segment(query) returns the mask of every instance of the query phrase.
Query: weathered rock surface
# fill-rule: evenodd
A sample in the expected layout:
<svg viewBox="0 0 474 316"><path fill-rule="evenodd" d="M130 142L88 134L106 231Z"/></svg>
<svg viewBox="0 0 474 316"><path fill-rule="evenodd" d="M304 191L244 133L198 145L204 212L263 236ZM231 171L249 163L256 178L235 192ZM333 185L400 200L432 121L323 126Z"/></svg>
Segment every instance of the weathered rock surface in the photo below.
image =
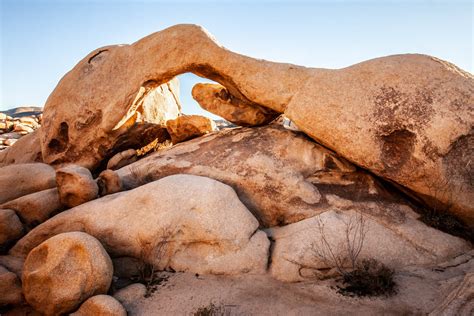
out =
<svg viewBox="0 0 474 316"><path fill-rule="evenodd" d="M232 95L224 86L217 84L199 83L194 86L192 90L192 95L202 108L227 120L228 121L240 126L257 126L267 124L276 118L280 114L269 109L248 101L240 99Z"/></svg>
<svg viewBox="0 0 474 316"><path fill-rule="evenodd" d="M397 55L368 61L336 71L321 71L308 79L308 83L291 100L284 112L297 126L311 137L348 159L378 175L396 182L410 189L439 209L444 207L438 204L444 202L446 209L474 225L474 187L472 183L472 167L468 157L473 157L474 95L474 79L472 75L444 61L425 55Z"/></svg>
<svg viewBox="0 0 474 316"><path fill-rule="evenodd" d="M20 138L14 145L5 149L0 152L0 168L11 164L19 164L39 162L43 162L42 159L41 149L39 137L39 130L37 130L32 133Z"/></svg>
<svg viewBox="0 0 474 316"><path fill-rule="evenodd" d="M368 173L358 170L352 165L332 152L313 142L303 134L289 131L276 124L255 128L240 128L228 130L190 141L155 153L130 165L116 171L121 178L124 189L136 187L147 181L155 180L172 174L183 173L210 177L232 186L237 193L240 199L257 218L264 227L288 224L317 215L326 210L329 204L325 194L336 194L356 200L395 201L395 197L389 194Z"/></svg>
<svg viewBox="0 0 474 316"><path fill-rule="evenodd" d="M83 167L75 165L70 165L56 170L56 179L60 202L65 206L72 207L85 203L98 197L99 189L97 184L94 180L90 171Z"/></svg>
<svg viewBox="0 0 474 316"><path fill-rule="evenodd" d="M6 166L0 168L0 204L28 194L55 187L56 185L56 172L51 166L41 163L31 163L27 164L18 164Z"/></svg>
<svg viewBox="0 0 474 316"><path fill-rule="evenodd" d="M2 252L10 246L12 242L13 242L17 239L22 236L24 231L23 226L20 220L14 211L9 209L0 209L0 251Z"/></svg>
<svg viewBox="0 0 474 316"><path fill-rule="evenodd" d="M7 270L7 269L0 265L0 307L10 305L16 305L22 303L22 290L20 281L16 274Z"/></svg>
<svg viewBox="0 0 474 316"><path fill-rule="evenodd" d="M58 190L55 188L50 189L28 194L0 205L1 208L14 210L21 220L25 225L27 229L30 229L45 221L52 216L63 209L63 207L59 199Z"/></svg>
<svg viewBox="0 0 474 316"><path fill-rule="evenodd" d="M461 284L452 291L438 307L429 314L431 316L454 315L465 316L469 316L474 314L474 272L468 272L465 276Z"/></svg>
<svg viewBox="0 0 474 316"><path fill-rule="evenodd" d="M118 152L131 148L137 149L157 138L167 137L164 127L166 120L176 118L180 112L179 89L179 79L166 78L168 82L157 83L152 79L141 83L135 92L123 98L120 91L125 83L134 79L128 76L112 79L117 81L117 86L113 90L108 84L104 85L103 79L89 86L94 81L87 79L85 83L87 87L81 85L77 78L70 82L65 76L48 100L44 115L44 128L41 133L41 144L44 161L51 164L60 164L73 163L91 169L96 168L102 160L108 159ZM81 69L77 69L73 77L78 75L88 77L98 75L97 70L103 67L114 53L115 48L111 46L93 53L81 62ZM102 102L97 102L96 95L102 95L105 99L110 97L116 100L107 100L118 105L125 103L130 106L123 112L117 113L116 109L107 109ZM66 104L73 101L81 104L80 108L68 109ZM109 75L113 76L113 68L120 64L110 64Z"/></svg>
<svg viewBox="0 0 474 316"><path fill-rule="evenodd" d="M338 70L309 68L254 59L228 51L220 45L202 28L192 25L177 25L146 37L130 45L110 46L93 51L64 76L49 98L44 111L45 124L41 134L43 158L48 163L74 160L87 167L93 166L104 157L98 150L110 148L110 130L126 128L125 122L134 117L138 107L137 103L149 88L159 86L178 74L189 72L215 80L227 88L230 94L243 101L258 104L284 114L310 136L356 164L408 188L433 205L443 203L450 206L449 210L474 225L474 190L470 163L473 119L474 79L471 75L448 63L429 56L419 55L397 55L372 60Z"/></svg>
<svg viewBox="0 0 474 316"><path fill-rule="evenodd" d="M112 280L113 270L112 261L100 243L93 237L85 233L76 231L57 235L41 243L29 253L24 265L22 279L24 296L29 305L46 315L57 315L73 311L84 301L90 297L107 292Z"/></svg>
<svg viewBox="0 0 474 316"><path fill-rule="evenodd" d="M199 137L215 130L216 128L214 121L206 117L197 115L184 115L176 118L176 119L166 121L166 126L167 130L171 137L172 143L175 144L194 138Z"/></svg>
<svg viewBox="0 0 474 316"><path fill-rule="evenodd" d="M128 314L124 308L116 299L111 296L105 295L96 295L86 300L77 311L69 315L76 316L89 316L93 315L102 316L125 316Z"/></svg>
<svg viewBox="0 0 474 316"><path fill-rule="evenodd" d="M99 195L102 196L111 194L116 193L122 191L122 183L120 178L116 172L112 170L108 169L100 173L98 178L97 180L97 184L99 188Z"/></svg>
<svg viewBox="0 0 474 316"><path fill-rule="evenodd" d="M346 200L333 196L331 206L322 214L287 226L270 228L266 231L274 243L270 269L272 276L279 280L292 282L315 278L326 278L328 273L335 265L323 240L326 240L335 257L347 259L345 268L350 268L350 256L348 251L347 236L351 241L351 249L356 249L360 241L363 246L358 259L375 259L394 269L399 270L404 267L415 265L419 266L434 265L461 254L471 249L471 245L462 239L443 233L417 220L418 215L407 206L395 204L382 204L375 202L357 202ZM346 234L349 224L352 230Z"/></svg>
<svg viewBox="0 0 474 316"><path fill-rule="evenodd" d="M74 231L84 231L100 240L109 253L115 256L129 256L141 259L161 269L169 267L177 271L188 271L196 273L234 274L243 273L263 273L266 269L269 247L269 241L264 232L258 230L258 222L240 201L234 191L229 186L208 178L186 175L175 175L148 184L133 190L106 196L61 213L37 227L19 241L10 252L14 256L24 257L35 247L49 237L63 232Z"/></svg>
<svg viewBox="0 0 474 316"><path fill-rule="evenodd" d="M115 170L134 162L137 160L137 151L134 149L129 149L124 151L120 152L115 155L108 161L107 165L107 169Z"/></svg>

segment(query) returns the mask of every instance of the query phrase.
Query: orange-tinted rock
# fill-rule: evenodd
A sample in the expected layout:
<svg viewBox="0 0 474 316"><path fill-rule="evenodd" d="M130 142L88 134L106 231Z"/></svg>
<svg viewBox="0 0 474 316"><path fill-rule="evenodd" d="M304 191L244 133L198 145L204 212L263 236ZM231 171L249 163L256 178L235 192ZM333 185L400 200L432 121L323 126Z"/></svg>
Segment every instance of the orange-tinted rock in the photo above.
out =
<svg viewBox="0 0 474 316"><path fill-rule="evenodd" d="M96 295L86 300L76 312L69 315L74 316L89 316L93 315L100 316L126 316L127 314L125 309L116 299L111 296L105 295Z"/></svg>
<svg viewBox="0 0 474 316"><path fill-rule="evenodd" d="M168 120L166 124L167 130L171 137L173 144L179 143L190 139L202 136L216 129L215 123L210 119L206 117L197 115L183 115L173 120Z"/></svg>
<svg viewBox="0 0 474 316"><path fill-rule="evenodd" d="M64 76L49 98L45 107L42 131L42 151L44 160L49 163L74 160L85 166L95 166L111 146L110 135L125 132L135 121L141 100L148 92L179 74L189 72L217 81L234 97L284 114L309 136L356 164L413 191L425 201L458 215L474 226L474 189L469 160L472 155L473 126L474 80L472 75L444 61L425 55L395 55L371 60L338 70L310 68L250 58L230 51L220 45L201 27L193 25L178 25L150 35L130 45L110 46L93 51Z"/></svg>
<svg viewBox="0 0 474 316"><path fill-rule="evenodd" d="M199 83L194 86L192 90L192 95L202 108L225 119L230 122L240 126L257 126L267 124L276 118L279 114L279 113L246 100L239 99L231 94L229 92L225 87L219 84L207 84Z"/></svg>
<svg viewBox="0 0 474 316"><path fill-rule="evenodd" d="M46 315L56 315L70 312L79 307L82 302L95 295L107 293L112 280L113 269L112 261L98 240L87 234L80 232L72 232L57 235L40 244L29 253L24 265L22 279L24 295L27 303Z"/></svg>
<svg viewBox="0 0 474 316"><path fill-rule="evenodd" d="M99 189L90 172L88 169L75 165L70 165L56 170L56 179L60 202L65 206L72 207L82 204L98 197Z"/></svg>

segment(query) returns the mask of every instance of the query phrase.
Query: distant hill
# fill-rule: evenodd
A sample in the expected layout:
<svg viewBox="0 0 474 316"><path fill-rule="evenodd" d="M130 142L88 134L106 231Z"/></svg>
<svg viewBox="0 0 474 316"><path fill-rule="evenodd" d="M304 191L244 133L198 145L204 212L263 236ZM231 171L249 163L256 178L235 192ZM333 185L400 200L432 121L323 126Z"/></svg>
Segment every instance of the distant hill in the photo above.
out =
<svg viewBox="0 0 474 316"><path fill-rule="evenodd" d="M38 115L42 113L43 109L42 107L32 106L23 106L25 107L21 107L13 108L8 110L0 111L0 113L3 113L12 117L23 117L27 116Z"/></svg>

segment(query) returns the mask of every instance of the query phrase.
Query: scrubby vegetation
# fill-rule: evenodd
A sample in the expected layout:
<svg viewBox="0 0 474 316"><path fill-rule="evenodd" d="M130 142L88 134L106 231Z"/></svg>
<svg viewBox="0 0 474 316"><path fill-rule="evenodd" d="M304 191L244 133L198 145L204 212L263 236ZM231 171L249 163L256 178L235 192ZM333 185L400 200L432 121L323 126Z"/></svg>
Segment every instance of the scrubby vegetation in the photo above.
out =
<svg viewBox="0 0 474 316"><path fill-rule="evenodd" d="M209 305L202 307L198 308L198 310L192 315L197 316L221 316L225 315L225 310L224 306L220 305L215 305L214 303L210 303Z"/></svg>
<svg viewBox="0 0 474 316"><path fill-rule="evenodd" d="M342 285L338 287L340 294L352 296L389 296L396 293L396 284L394 280L394 271L374 259L370 259L368 260L364 260L357 265L355 269L342 275Z"/></svg>
<svg viewBox="0 0 474 316"><path fill-rule="evenodd" d="M159 238L155 239L155 242L151 243L139 238L139 242L141 246L140 259L137 269L139 274L133 277L133 281L144 284L147 290L145 297L150 297L157 289L162 282L167 280L167 276L161 274L160 271L156 270L156 266L161 264L168 251L170 239L172 235L171 229L163 229Z"/></svg>
<svg viewBox="0 0 474 316"><path fill-rule="evenodd" d="M329 242L324 229L324 222L319 218L317 227L320 237L320 243L312 245L312 250L315 257L323 261L331 268L336 268L342 284L338 286L338 292L344 295L355 296L388 296L396 293L396 285L394 279L394 271L383 264L374 259L371 259L359 261L359 256L363 248L365 239L368 229L364 216L360 212L356 216L352 217L345 223L344 236L344 242L334 246Z"/></svg>

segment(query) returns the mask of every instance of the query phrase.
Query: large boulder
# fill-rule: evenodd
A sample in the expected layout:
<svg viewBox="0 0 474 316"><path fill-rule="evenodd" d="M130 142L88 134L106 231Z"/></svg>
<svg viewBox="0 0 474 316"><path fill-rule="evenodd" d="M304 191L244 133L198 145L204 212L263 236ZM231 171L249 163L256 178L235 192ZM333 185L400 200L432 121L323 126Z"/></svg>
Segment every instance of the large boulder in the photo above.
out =
<svg viewBox="0 0 474 316"><path fill-rule="evenodd" d="M397 55L368 61L339 70L322 71L308 78L308 82L292 99L284 112L298 127L314 139L360 166L404 186L414 192L432 207L454 213L474 226L474 204L473 167L470 160L474 154L474 79L472 75L444 61L426 55Z"/></svg>
<svg viewBox="0 0 474 316"><path fill-rule="evenodd" d="M133 190L106 196L61 213L34 229L14 246L10 253L18 257L24 257L36 246L51 236L70 231L84 231L100 240L109 253L115 256L129 256L137 258L160 269L169 267L177 271L186 271L203 274L208 273L222 274L261 273L266 270L269 247L269 241L264 232L258 230L258 222L240 201L232 188L217 181L208 178L186 175L175 175L142 186Z"/></svg>
<svg viewBox="0 0 474 316"><path fill-rule="evenodd" d="M351 258L355 259L354 263L367 259L375 259L396 270L408 266L433 265L464 253L471 249L471 244L459 238L447 234L430 227L417 220L418 215L411 210L408 206L396 204L383 204L376 202L358 202L347 200L334 196L328 196L330 207L322 214L305 220L282 227L267 228L267 233L274 242L272 254L270 271L273 277L280 280L294 282L314 278L325 278L332 275L330 271L338 265L348 272L352 267ZM354 258L353 254L358 253L357 248L361 252Z"/></svg>
<svg viewBox="0 0 474 316"><path fill-rule="evenodd" d="M240 126L257 126L267 124L276 118L279 114L279 113L254 103L249 102L238 98L229 93L229 91L223 86L219 84L199 83L194 86L192 90L192 95L202 108L225 119L230 122Z"/></svg>
<svg viewBox="0 0 474 316"><path fill-rule="evenodd" d="M0 203L3 203L25 195L51 188L56 187L56 172L51 166L41 163L30 163L26 164L17 164L5 166L0 168Z"/></svg>
<svg viewBox="0 0 474 316"><path fill-rule="evenodd" d="M76 309L83 301L95 295L107 293L112 280L113 270L112 261L98 240L89 235L82 232L71 232L57 235L41 243L28 254L24 265L22 279L24 296L29 305L46 315L56 315L70 312Z"/></svg>
<svg viewBox="0 0 474 316"><path fill-rule="evenodd" d="M98 197L99 192L99 188L97 184L94 180L90 171L83 167L75 165L69 165L56 170L56 180L59 197L61 204L68 207L73 207L94 199Z"/></svg>
<svg viewBox="0 0 474 316"><path fill-rule="evenodd" d="M412 54L391 56L375 59L337 70L310 68L255 59L231 52L220 45L206 30L194 25L178 25L150 35L130 45L108 46L93 51L64 76L48 99L45 106L41 140L43 159L48 163L75 160L88 167L96 165L111 146L111 137L129 127L140 110L140 103L149 91L181 73L190 72L220 82L234 98L266 107L278 113L283 113L308 135L358 165L408 188L432 206L457 214L474 226L474 190L472 184L472 165L468 162L472 155L474 86L473 76L446 62L430 56Z"/></svg>
<svg viewBox="0 0 474 316"><path fill-rule="evenodd" d="M123 189L129 189L171 174L184 173L210 177L232 186L241 200L256 217L264 227L289 224L317 215L326 210L328 203L325 195L330 194L337 194L347 198L378 201L392 201L398 198L390 194L369 174L360 170L337 155L307 138L304 134L290 131L277 124L254 128L242 128L227 130L180 144L171 148L156 152L147 157L116 171L121 178Z"/></svg>
<svg viewBox="0 0 474 316"><path fill-rule="evenodd" d="M106 295L96 295L86 300L76 312L69 314L72 316L89 316L93 315L104 316L126 316L127 313L124 307L114 297Z"/></svg>

